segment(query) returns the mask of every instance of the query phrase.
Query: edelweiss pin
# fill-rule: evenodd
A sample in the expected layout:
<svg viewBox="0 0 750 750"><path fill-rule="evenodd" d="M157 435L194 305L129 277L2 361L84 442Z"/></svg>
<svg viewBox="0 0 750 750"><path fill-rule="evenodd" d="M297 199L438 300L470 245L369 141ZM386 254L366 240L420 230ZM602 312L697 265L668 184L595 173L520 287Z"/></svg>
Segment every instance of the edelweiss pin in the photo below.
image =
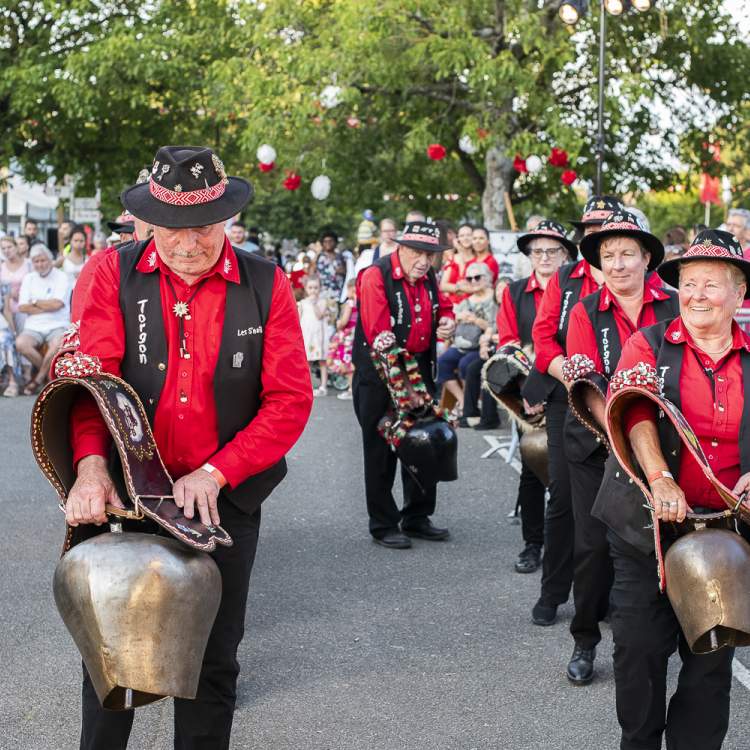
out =
<svg viewBox="0 0 750 750"><path fill-rule="evenodd" d="M173 312L177 317L182 318L184 317L189 318L189 308L187 302L177 301L174 305L172 309Z"/></svg>

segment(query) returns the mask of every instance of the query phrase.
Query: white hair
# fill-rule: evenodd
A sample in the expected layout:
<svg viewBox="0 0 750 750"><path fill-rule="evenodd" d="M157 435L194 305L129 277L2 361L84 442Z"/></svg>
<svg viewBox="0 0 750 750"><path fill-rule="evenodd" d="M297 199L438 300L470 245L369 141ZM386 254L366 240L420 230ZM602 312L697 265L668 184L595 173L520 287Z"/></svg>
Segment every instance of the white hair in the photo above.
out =
<svg viewBox="0 0 750 750"><path fill-rule="evenodd" d="M51 251L44 245L40 243L34 244L29 253L29 258L32 259L40 255L45 255L49 260L53 260L53 255Z"/></svg>
<svg viewBox="0 0 750 750"><path fill-rule="evenodd" d="M490 279L492 278L492 273L489 267L483 262L478 262L476 261L472 263L466 270L467 275L472 271L486 277Z"/></svg>

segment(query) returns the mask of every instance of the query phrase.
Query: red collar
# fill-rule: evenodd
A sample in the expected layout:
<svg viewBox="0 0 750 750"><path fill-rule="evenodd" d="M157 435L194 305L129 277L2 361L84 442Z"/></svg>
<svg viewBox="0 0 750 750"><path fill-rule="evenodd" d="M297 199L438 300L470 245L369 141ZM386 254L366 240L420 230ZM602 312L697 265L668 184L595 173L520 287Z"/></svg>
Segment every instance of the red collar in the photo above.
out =
<svg viewBox="0 0 750 750"><path fill-rule="evenodd" d="M200 277L199 281L211 275L218 275L230 282L239 284L240 280L236 255L229 241L225 236L223 249L215 265ZM136 267L139 272L146 273L151 273L157 270L170 275L174 275L173 271L163 262L156 250L155 240L151 238Z"/></svg>
<svg viewBox="0 0 750 750"><path fill-rule="evenodd" d="M681 317L678 317L670 323L665 332L665 340L673 344L686 344L699 353L703 353L695 343L692 337L683 322ZM738 350L743 348L750 353L750 336L743 332L736 321L732 320L732 333L733 337L731 350Z"/></svg>
<svg viewBox="0 0 750 750"><path fill-rule="evenodd" d="M526 286L524 290L527 293L532 293L539 289L540 290L542 289L541 285L536 276L536 272L532 272L528 279Z"/></svg>
<svg viewBox="0 0 750 750"><path fill-rule="evenodd" d="M398 256L398 249L390 254L392 279L403 280L413 286L415 285L407 278L400 263L400 260ZM426 279L426 274L424 278L417 280L420 281Z"/></svg>
<svg viewBox="0 0 750 750"><path fill-rule="evenodd" d="M656 301L661 301L667 299L669 295L660 287L646 281L644 284L643 301L643 305L651 304ZM598 310L603 311L614 305L620 307L614 295L606 285L602 286Z"/></svg>
<svg viewBox="0 0 750 750"><path fill-rule="evenodd" d="M571 273L569 278L579 278L585 275L593 279L593 276L591 272L591 268L589 264L586 260L580 260Z"/></svg>

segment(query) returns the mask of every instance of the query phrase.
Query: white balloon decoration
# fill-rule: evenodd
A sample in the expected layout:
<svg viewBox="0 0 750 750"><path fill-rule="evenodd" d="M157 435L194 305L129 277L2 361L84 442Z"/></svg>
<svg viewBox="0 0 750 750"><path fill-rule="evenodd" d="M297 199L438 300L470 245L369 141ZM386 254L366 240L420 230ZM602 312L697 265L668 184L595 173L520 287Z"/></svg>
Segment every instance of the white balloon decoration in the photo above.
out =
<svg viewBox="0 0 750 750"><path fill-rule="evenodd" d="M465 135L460 138L459 143L459 148L464 152L470 155L476 153L477 147L468 135Z"/></svg>
<svg viewBox="0 0 750 750"><path fill-rule="evenodd" d="M535 174L539 172L542 168L543 164L541 158L536 155L530 155L526 160L526 168L530 174Z"/></svg>
<svg viewBox="0 0 750 750"><path fill-rule="evenodd" d="M311 187L311 192L314 198L318 200L324 200L329 196L331 189L331 181L329 177L325 175L319 175L312 180Z"/></svg>
<svg viewBox="0 0 750 750"><path fill-rule="evenodd" d="M256 155L259 162L263 164L270 164L275 162L277 154L274 148L268 144L262 144L257 150Z"/></svg>
<svg viewBox="0 0 750 750"><path fill-rule="evenodd" d="M336 107L341 101L342 87L335 85L327 85L321 92L320 97L320 101L323 107L330 109Z"/></svg>

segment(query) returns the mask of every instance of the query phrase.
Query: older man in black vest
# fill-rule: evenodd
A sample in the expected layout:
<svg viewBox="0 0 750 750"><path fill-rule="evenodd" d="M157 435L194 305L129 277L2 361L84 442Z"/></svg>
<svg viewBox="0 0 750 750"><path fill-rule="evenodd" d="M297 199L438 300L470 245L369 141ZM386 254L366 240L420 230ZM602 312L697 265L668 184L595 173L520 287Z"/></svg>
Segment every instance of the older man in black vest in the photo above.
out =
<svg viewBox="0 0 750 750"><path fill-rule="evenodd" d="M427 389L434 394L433 374L437 337L448 338L455 328L451 302L439 291L431 260L432 254L447 249L439 242L439 228L431 222L415 221L406 224L396 251L378 260L358 277L359 320L355 332L353 357L356 369L353 384L354 407L362 430L364 454L365 484L370 533L376 542L388 548L401 549L411 547L411 536L434 541L448 539L448 530L435 527L430 520L436 506L436 484L421 488L407 470L402 467L404 509L399 512L392 494L397 458L378 430L378 423L388 408L390 400L387 388L378 375L370 356L371 347L376 337L384 331L393 331L398 343L414 354Z"/></svg>
<svg viewBox="0 0 750 750"><path fill-rule="evenodd" d="M286 473L284 455L300 436L311 410L311 386L296 308L286 275L272 263L231 246L224 233L225 220L239 212L252 197L252 188L245 180L226 176L222 162L209 148L165 147L158 150L148 181L125 190L121 200L134 216L155 226L153 240L131 243L108 255L96 270L81 318L80 351L99 357L104 370L123 377L136 391L145 407L165 466L175 479L174 497L189 519L197 513L205 524L222 524L235 540L232 547L219 547L213 554L222 576L222 600L205 654L196 700L175 699L175 747L188 750L229 748L239 666L235 655L243 635L246 601L260 523L260 506ZM109 434L92 401L78 402L72 416L73 451L78 475L66 506L67 522L73 526L105 522L105 502L121 505L107 467ZM101 708L89 678L84 674L81 748L107 750L126 748L134 711L110 712Z"/></svg>

